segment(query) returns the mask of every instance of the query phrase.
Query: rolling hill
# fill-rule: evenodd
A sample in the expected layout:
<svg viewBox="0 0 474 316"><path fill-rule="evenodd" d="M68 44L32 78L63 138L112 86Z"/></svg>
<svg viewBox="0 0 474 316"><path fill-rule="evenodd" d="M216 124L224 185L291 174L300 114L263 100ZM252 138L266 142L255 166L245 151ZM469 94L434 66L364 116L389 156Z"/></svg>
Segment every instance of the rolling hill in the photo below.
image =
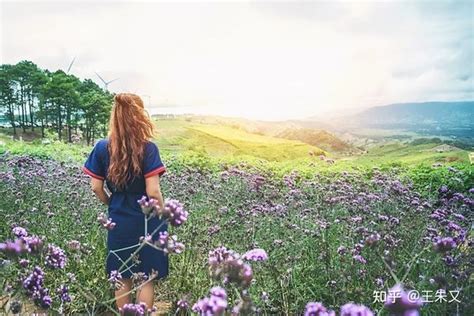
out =
<svg viewBox="0 0 474 316"><path fill-rule="evenodd" d="M293 140L298 140L311 145L317 146L327 151L332 152L336 152L355 153L361 151L354 147L343 141L334 135L326 131L322 130L318 130L306 128L289 128L276 135L277 137L282 138Z"/></svg>
<svg viewBox="0 0 474 316"><path fill-rule="evenodd" d="M264 159L270 161L284 161L296 159L307 158L311 152L314 155L329 154L321 148L296 140L291 140L269 136L250 133L236 126L234 127L225 125L198 123L180 117L171 119L154 119L159 132L157 140L163 150L171 152L178 152L189 151L205 153L212 156L225 157L248 157Z"/></svg>

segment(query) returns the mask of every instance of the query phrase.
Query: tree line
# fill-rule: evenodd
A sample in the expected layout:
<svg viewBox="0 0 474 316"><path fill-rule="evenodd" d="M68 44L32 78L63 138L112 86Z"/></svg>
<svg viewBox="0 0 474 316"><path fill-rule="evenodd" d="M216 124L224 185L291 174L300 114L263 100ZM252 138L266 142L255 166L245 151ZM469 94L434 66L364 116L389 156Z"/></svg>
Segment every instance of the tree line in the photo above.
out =
<svg viewBox="0 0 474 316"><path fill-rule="evenodd" d="M41 129L41 135L44 139L46 130L51 130L55 132L60 140L73 141L73 135L81 135L89 145L96 139L103 136L107 133L108 123L114 95L103 89L90 79L81 80L77 77L61 70L52 72L45 69L41 69L31 61L22 61L14 65L6 64L0 65L0 113L13 130L13 135L17 136L17 129L21 129L25 132L30 129L33 133L36 129Z"/></svg>

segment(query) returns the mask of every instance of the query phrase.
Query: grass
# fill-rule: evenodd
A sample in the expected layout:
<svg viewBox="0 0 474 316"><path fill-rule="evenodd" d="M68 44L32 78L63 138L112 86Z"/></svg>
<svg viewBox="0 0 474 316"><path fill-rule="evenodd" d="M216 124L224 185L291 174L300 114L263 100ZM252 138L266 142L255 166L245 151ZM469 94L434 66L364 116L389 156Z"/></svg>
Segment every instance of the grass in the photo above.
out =
<svg viewBox="0 0 474 316"><path fill-rule="evenodd" d="M223 158L232 156L243 157L248 156L269 161L282 161L305 158L312 152L318 154L329 154L318 147L309 145L299 141L288 140L280 138L260 135L248 132L234 127L188 122L183 119L173 119L155 121L158 128L159 134L156 140L160 147L171 152L193 151Z"/></svg>
<svg viewBox="0 0 474 316"><path fill-rule="evenodd" d="M284 312L292 315L301 314L307 301L321 301L328 307L336 309L348 301L366 304L374 310L382 309L381 304L373 304L373 291L379 289L374 279L383 278L385 291L395 283L381 261L384 245L363 248L362 254L368 263L363 265L354 261L350 254L342 256L336 251L341 245L351 249L365 236L360 226L400 240L398 246L389 248L395 264L394 272L399 278L408 271L407 284L419 290L437 290L427 279L440 274L450 276L440 256L432 251L424 252L411 270L406 268L412 257L427 245L424 239L427 227L433 225L429 216L431 209L418 210L410 205L411 201L418 198L416 191L409 190L402 196L394 183L398 170L393 168L383 173L387 179L382 186L371 181L378 177L369 168L343 176L337 165L305 166L286 163L288 167L301 167L300 172L308 172L309 179L301 178L298 174L290 176L290 185L278 174L269 174L274 166L283 166L283 162L264 162L247 165L241 168L260 168L266 180L261 189L255 189L252 172L242 176L221 177L219 172L207 172L201 168L188 168L201 157L184 154L175 158L168 156L170 171L161 183L165 197L179 199L190 212L188 220L182 227L171 229L186 246L184 254L171 257L171 273L168 279L160 285L157 294L159 300L174 302L187 294L192 302L208 293L210 287L219 284L210 279L206 262L209 251L222 244L241 253L255 247L261 247L269 252L269 260L261 263L251 263L256 281L250 288L250 295L265 316ZM100 229L95 220L98 212L107 210L93 195L89 187L89 180L74 163L64 164L51 160L31 160L7 155L0 163L0 172L12 176L0 184L0 192L4 198L0 202L0 232L9 238L11 224L23 225L30 233L45 236L48 243L53 243L65 249L70 260L64 271L45 268L47 274L45 284L52 290L67 281L66 272L74 272L78 281L69 284L75 300L66 308L68 313L104 313L107 307L102 303L112 297L104 271L106 232ZM411 174L419 186L432 185L428 191L434 193L441 183L454 189L459 177L463 184L462 193L470 178L467 169L453 173L443 169L421 169ZM56 154L48 147L16 142L5 146L16 146L15 151L36 156L43 149L48 154ZM454 311L455 306L441 303L425 306L421 313L427 315L445 315ZM31 271L14 264L0 271L0 280L12 280ZM63 145L61 155L62 159L68 154L76 158L79 146ZM85 249L78 254L67 247L67 242L74 239L80 241ZM400 218L400 225L378 221L378 214ZM381 200L369 200L354 204L358 198L367 197L367 193L377 194ZM44 256L35 257L28 255L32 265L43 265ZM462 301L467 304L471 293L466 285L462 293ZM261 300L263 290L271 295L268 303ZM332 197L342 198L346 202L330 203ZM229 289L231 305L235 303L236 296ZM465 286L465 281L452 281L451 285ZM214 157L199 163L217 163ZM361 223L354 221L359 216L363 218ZM16 287L18 294L22 293L22 287ZM59 305L55 296L56 312ZM228 211L219 211L224 206ZM429 200L433 205L437 200Z"/></svg>

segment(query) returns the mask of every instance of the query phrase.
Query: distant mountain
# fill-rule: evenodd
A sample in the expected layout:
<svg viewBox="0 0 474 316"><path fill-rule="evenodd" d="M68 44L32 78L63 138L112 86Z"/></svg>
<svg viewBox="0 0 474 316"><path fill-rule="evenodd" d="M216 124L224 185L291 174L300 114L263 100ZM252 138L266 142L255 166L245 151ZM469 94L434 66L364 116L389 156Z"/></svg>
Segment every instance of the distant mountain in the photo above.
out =
<svg viewBox="0 0 474 316"><path fill-rule="evenodd" d="M451 136L473 138L474 136L474 101L466 101L464 102L435 102L413 103L402 103L373 107L356 114L337 119L337 125L342 126L348 129L359 128L398 129L412 131L422 134L429 135Z"/></svg>

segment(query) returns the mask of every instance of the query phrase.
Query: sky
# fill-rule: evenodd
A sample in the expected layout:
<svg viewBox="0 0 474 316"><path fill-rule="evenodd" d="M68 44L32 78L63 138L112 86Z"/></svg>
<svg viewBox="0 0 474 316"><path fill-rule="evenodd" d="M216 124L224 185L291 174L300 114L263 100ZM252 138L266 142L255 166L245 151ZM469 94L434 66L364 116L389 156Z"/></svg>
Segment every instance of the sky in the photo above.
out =
<svg viewBox="0 0 474 316"><path fill-rule="evenodd" d="M372 106L403 102L474 100L474 1L319 1L305 2L257 1L207 1L93 1L0 1L0 59L2 63L13 64L25 59L51 70L64 69L76 58L70 72L83 79L90 78L100 84L96 71L106 80L118 79L109 85L109 90L116 92L132 92L142 96L151 113L175 113L190 112L271 120L292 119L348 113Z"/></svg>

